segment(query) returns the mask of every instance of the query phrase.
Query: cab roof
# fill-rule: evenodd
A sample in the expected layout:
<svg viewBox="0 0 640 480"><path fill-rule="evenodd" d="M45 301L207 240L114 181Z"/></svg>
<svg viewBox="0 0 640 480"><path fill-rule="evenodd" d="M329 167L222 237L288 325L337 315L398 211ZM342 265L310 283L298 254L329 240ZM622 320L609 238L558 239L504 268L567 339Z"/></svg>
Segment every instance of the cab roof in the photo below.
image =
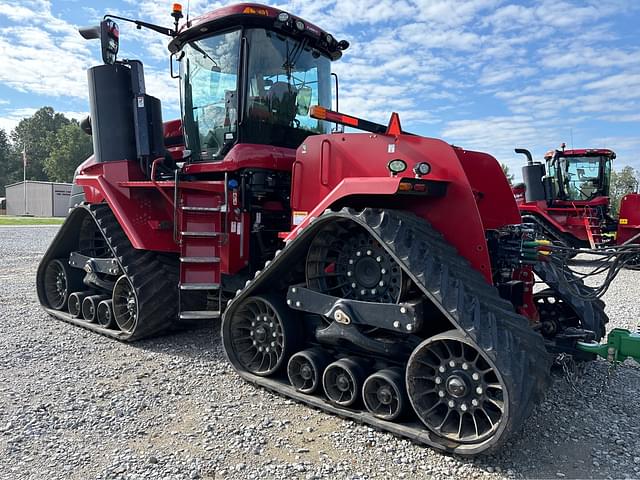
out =
<svg viewBox="0 0 640 480"><path fill-rule="evenodd" d="M219 8L190 20L181 27L176 36L169 44L169 51L175 52L181 49L184 44L201 36L209 36L213 33L237 26L258 27L273 29L291 37L305 38L309 41L310 45L326 54L333 60L339 59L342 54L342 49L338 47L338 42L332 35L309 22L288 12L273 7L255 3L240 3Z"/></svg>
<svg viewBox="0 0 640 480"><path fill-rule="evenodd" d="M607 156L613 159L617 156L614 151L607 149L567 149L565 150L552 150L546 153L544 157L546 159L551 159L557 151L559 156L566 157L586 157Z"/></svg>

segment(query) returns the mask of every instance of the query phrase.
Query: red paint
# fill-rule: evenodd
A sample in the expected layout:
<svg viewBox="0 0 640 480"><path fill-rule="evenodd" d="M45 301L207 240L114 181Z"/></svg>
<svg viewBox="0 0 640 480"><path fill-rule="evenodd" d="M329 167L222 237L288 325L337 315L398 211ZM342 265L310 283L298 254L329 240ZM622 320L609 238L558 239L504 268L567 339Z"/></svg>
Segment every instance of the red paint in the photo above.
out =
<svg viewBox="0 0 640 480"><path fill-rule="evenodd" d="M408 135L392 136L356 133L310 136L297 151L292 183L292 210L311 212L303 222L288 236L293 239L299 230L309 223L310 217L317 216L331 205L353 202L361 195L371 195L373 200L381 195L390 197L382 203L385 207L409 210L426 219L491 283L491 271L484 231L483 221L490 229L520 221L516 205L505 179L497 182L489 175L482 178L481 171L467 165L477 159L490 171L500 171L499 163L490 155L455 150L448 144L440 140ZM447 195L441 198L395 195L400 179L413 176L411 169L421 160L431 164L431 172L423 178L448 183ZM408 170L396 177L391 177L386 165L393 159L404 159L408 165ZM472 173L473 187L485 192L482 200L477 200L462 162ZM321 167L328 155L331 166L328 173Z"/></svg>
<svg viewBox="0 0 640 480"><path fill-rule="evenodd" d="M629 240L640 232L640 194L628 194L621 200L616 243L621 244ZM635 239L633 243L640 243L640 239Z"/></svg>
<svg viewBox="0 0 640 480"><path fill-rule="evenodd" d="M235 171L246 168L260 168L277 170L282 171L290 171L295 160L295 151L287 148L264 145L248 144L237 144L229 151L223 160L216 162L198 163L194 163L186 165L183 171L188 174L220 172L221 173Z"/></svg>

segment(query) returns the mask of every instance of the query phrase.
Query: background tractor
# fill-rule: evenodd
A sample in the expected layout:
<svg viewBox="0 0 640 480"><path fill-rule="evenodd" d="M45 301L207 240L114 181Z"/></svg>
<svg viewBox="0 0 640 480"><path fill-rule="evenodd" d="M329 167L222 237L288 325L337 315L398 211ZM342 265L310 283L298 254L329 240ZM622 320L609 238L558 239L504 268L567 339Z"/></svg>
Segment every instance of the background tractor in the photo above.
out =
<svg viewBox="0 0 640 480"><path fill-rule="evenodd" d="M117 59L120 32L111 15L98 28L83 30L84 37L101 39L104 64L88 69L91 118L83 127L93 135L94 156L81 165L75 178L74 206L43 258L37 273L37 292L44 309L56 318L126 342L168 331L185 323L221 317L222 343L228 359L243 379L301 402L446 451L469 455L495 450L522 425L548 385L551 352L580 353L578 341L601 340L607 320L602 304L577 277L566 283L543 258L534 230L521 224L519 209L498 162L490 155L454 147L440 140L404 133L395 113L387 126L333 111L331 65L349 45L305 20L277 8L238 3L183 22L180 5L174 6L174 29L122 18L170 37L169 50L180 84L182 119L163 123L159 100L146 93L142 62ZM349 126L363 133L331 133L331 123ZM534 273L547 287L534 294Z"/></svg>
<svg viewBox="0 0 640 480"><path fill-rule="evenodd" d="M544 236L557 243L571 248L604 248L616 245L640 243L640 193L631 193L621 199L618 218L611 217L610 192L612 161L617 157L613 151L606 149L586 149L566 150L563 143L561 149L548 152L545 156L545 164L534 162L529 151L524 149L516 149L517 153L525 154L528 163L523 167L523 183L515 186L513 190L524 221L535 224ZM636 259L627 266L640 265L640 257Z"/></svg>

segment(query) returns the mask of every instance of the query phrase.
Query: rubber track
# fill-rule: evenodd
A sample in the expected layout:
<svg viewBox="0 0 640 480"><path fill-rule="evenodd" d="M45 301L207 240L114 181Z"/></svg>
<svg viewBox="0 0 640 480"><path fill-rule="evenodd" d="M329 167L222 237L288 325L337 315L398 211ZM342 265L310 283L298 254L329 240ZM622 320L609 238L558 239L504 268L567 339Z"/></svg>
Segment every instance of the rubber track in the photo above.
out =
<svg viewBox="0 0 640 480"><path fill-rule="evenodd" d="M573 308L582 324L582 328L593 331L596 335L595 340L600 341L606 334L606 324L610 321L604 309L605 305L603 301L597 298L590 300L583 299L573 295L566 284L560 281L553 265L548 262L540 262L534 267L534 271L547 285L558 293L562 300ZM588 295L593 292L593 289L585 284L580 278L574 277L572 279L574 285L583 295Z"/></svg>
<svg viewBox="0 0 640 480"><path fill-rule="evenodd" d="M102 205L77 206L92 216L98 228L102 233L114 257L118 261L121 270L128 278L136 293L139 313L137 328L131 335L119 330L103 328L96 324L87 322L82 319L72 317L68 313L44 307L46 311L57 318L118 340L130 342L161 333L171 328L177 318L179 273L179 265L176 258L175 266L161 253L134 249L108 206Z"/></svg>
<svg viewBox="0 0 640 480"><path fill-rule="evenodd" d="M296 245L307 241L328 222L339 220L350 220L360 225L382 244L430 300L450 319L451 323L492 359L505 382L510 399L510 414L499 440L488 447L459 444L442 439L430 432L420 423L404 424L387 422L377 419L366 411L356 412L334 406L319 397L300 394L286 383L270 378L259 377L238 369L231 357L227 355L233 366L244 379L325 411L356 420L444 451L466 454L488 453L497 449L514 432L520 429L536 402L541 400L548 385L551 359L545 348L543 337L531 329L527 319L515 312L511 303L501 298L494 287L486 283L484 277L478 272L424 220L408 213L389 210L375 210L351 211L346 209L338 213L328 212L318 218L281 252L231 301L223 315L223 342L225 322L245 298L270 288L270 273L281 265L303 260L305 255L296 254Z"/></svg>

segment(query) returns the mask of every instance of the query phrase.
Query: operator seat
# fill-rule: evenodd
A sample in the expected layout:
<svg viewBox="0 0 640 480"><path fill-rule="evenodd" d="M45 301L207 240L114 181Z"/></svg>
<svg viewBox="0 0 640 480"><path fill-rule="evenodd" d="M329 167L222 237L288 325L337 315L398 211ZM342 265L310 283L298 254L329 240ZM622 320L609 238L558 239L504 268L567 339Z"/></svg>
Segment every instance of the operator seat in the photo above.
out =
<svg viewBox="0 0 640 480"><path fill-rule="evenodd" d="M296 104L297 94L298 93L296 87L286 82L275 82L268 91L266 96L267 100L267 105L275 123L290 125L295 118L297 108Z"/></svg>

